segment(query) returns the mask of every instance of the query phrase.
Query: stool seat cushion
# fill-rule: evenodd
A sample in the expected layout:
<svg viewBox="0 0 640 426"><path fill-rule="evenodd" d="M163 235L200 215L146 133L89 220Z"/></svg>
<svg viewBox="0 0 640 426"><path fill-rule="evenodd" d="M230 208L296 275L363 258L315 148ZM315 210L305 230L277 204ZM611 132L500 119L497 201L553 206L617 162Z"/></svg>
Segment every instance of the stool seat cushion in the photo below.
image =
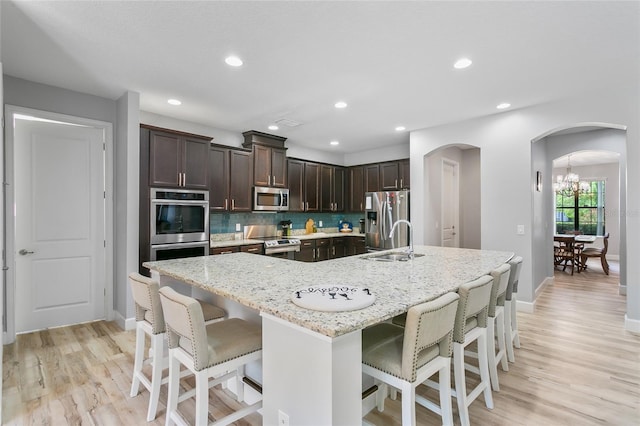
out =
<svg viewBox="0 0 640 426"><path fill-rule="evenodd" d="M226 313L223 309L209 303L198 300L203 312L204 321L207 322L211 320L224 318Z"/></svg>

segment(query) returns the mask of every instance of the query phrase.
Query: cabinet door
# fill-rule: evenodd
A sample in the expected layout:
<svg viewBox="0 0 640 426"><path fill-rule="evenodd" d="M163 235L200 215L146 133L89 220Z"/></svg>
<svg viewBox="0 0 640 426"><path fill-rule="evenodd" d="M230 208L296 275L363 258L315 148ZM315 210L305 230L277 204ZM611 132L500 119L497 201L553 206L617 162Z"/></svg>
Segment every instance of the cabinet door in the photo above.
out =
<svg viewBox="0 0 640 426"><path fill-rule="evenodd" d="M305 162L291 159L287 161L288 174L289 202L289 212L300 212L304 211L304 172Z"/></svg>
<svg viewBox="0 0 640 426"><path fill-rule="evenodd" d="M396 190L400 188L399 183L399 167L398 162L386 162L379 165L380 178L382 191Z"/></svg>
<svg viewBox="0 0 640 426"><path fill-rule="evenodd" d="M331 244L330 243L330 239L326 238L322 238L324 239L319 239L315 240L316 248L316 256L315 260L318 261L328 260L330 251Z"/></svg>
<svg viewBox="0 0 640 426"><path fill-rule="evenodd" d="M149 154L150 158L149 183L151 186L174 187L179 187L181 182L180 172L182 174L181 141L177 135L155 131L151 131L150 135Z"/></svg>
<svg viewBox="0 0 640 426"><path fill-rule="evenodd" d="M260 145L253 145L254 165L254 184L257 186L270 186L271 172L271 149Z"/></svg>
<svg viewBox="0 0 640 426"><path fill-rule="evenodd" d="M286 151L279 149L271 149L271 186L281 188L285 188L287 180L287 164Z"/></svg>
<svg viewBox="0 0 640 426"><path fill-rule="evenodd" d="M225 211L229 209L229 150L224 148L215 147L211 147L209 151L209 175L210 179L209 190L210 195L209 198L210 210L215 211Z"/></svg>
<svg viewBox="0 0 640 426"><path fill-rule="evenodd" d="M364 166L358 166L349 168L349 203L348 210L356 212L364 212Z"/></svg>
<svg viewBox="0 0 640 426"><path fill-rule="evenodd" d="M400 189L410 189L410 159L405 160L400 160L399 163Z"/></svg>
<svg viewBox="0 0 640 426"><path fill-rule="evenodd" d="M308 240L306 241L302 241L301 244L300 251L294 253L294 259L298 261L311 262L315 261L316 256L315 247L315 242L312 240Z"/></svg>
<svg viewBox="0 0 640 426"><path fill-rule="evenodd" d="M324 212L328 212L333 211L333 171L333 167L325 165L320 165L320 210Z"/></svg>
<svg viewBox="0 0 640 426"><path fill-rule="evenodd" d="M339 167L335 167L334 170L333 188L334 192L333 193L334 211L341 212L345 211L345 177L346 169Z"/></svg>
<svg viewBox="0 0 640 426"><path fill-rule="evenodd" d="M320 183L319 179L320 175L320 168L319 164L306 162L305 165L304 181L305 203L305 211L312 212L318 212L320 207L319 202L319 187Z"/></svg>
<svg viewBox="0 0 640 426"><path fill-rule="evenodd" d="M227 254L236 253L240 251L240 248L237 246L232 246L228 247L224 247L210 248L210 255L216 255Z"/></svg>
<svg viewBox="0 0 640 426"><path fill-rule="evenodd" d="M230 152L230 184L229 205L230 211L239 212L250 212L252 209L252 197L253 165L251 152L232 150Z"/></svg>
<svg viewBox="0 0 640 426"><path fill-rule="evenodd" d="M330 259L345 257L347 255L346 250L346 238L339 237L337 238L332 238L331 243L331 248L329 254Z"/></svg>
<svg viewBox="0 0 640 426"><path fill-rule="evenodd" d="M210 142L196 139L186 138L183 141L183 187L198 189L208 189L209 181L209 165L208 158Z"/></svg>
<svg viewBox="0 0 640 426"><path fill-rule="evenodd" d="M365 192L378 192L380 187L379 182L379 168L378 164L374 164L365 166L364 173L365 174L364 179Z"/></svg>
<svg viewBox="0 0 640 426"><path fill-rule="evenodd" d="M246 245L240 246L240 251L242 252L254 254L263 254L264 250L264 245L262 244L253 244L249 245Z"/></svg>

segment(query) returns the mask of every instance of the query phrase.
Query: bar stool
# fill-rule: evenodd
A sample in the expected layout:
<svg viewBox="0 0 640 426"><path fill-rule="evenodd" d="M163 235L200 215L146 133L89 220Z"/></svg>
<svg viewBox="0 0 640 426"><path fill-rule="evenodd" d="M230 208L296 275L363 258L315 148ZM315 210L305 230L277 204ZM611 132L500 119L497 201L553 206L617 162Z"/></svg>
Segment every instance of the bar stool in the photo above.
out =
<svg viewBox="0 0 640 426"><path fill-rule="evenodd" d="M162 373L166 365L166 360L163 355L164 350L165 322L159 295L159 283L154 280L137 273L130 273L129 278L136 310L136 345L134 362L133 377L130 396L134 397L138 394L140 383L150 392L147 421L153 421L156 416L161 384L167 383L168 378L162 379ZM225 310L204 302L199 302L206 317L209 322L223 319L225 315ZM149 335L150 341L149 357L144 359L145 335ZM152 367L150 380L143 372L141 367L150 363Z"/></svg>
<svg viewBox="0 0 640 426"><path fill-rule="evenodd" d="M166 425L186 423L178 409L180 369L181 364L195 375L196 386L194 393L188 392L189 397L196 395L195 412L196 426L208 425L208 404L209 388L236 376L237 401L244 401L243 381L244 366L251 362L260 360L262 356L262 344L261 327L238 318L233 318L205 325L201 306L196 299L180 294L168 287L163 287L160 291L160 297L166 321L169 344L169 377ZM263 406L261 400L214 422L215 425L227 425L258 410Z"/></svg>
<svg viewBox="0 0 640 426"><path fill-rule="evenodd" d="M505 336L505 308L504 308L511 267L509 264L505 263L494 270L490 273L493 278L492 290L488 312L487 333L487 349L489 369L493 391L500 391L498 378L497 365L501 364L503 371L508 371L508 367ZM496 353L495 342L497 337L498 350Z"/></svg>
<svg viewBox="0 0 640 426"><path fill-rule="evenodd" d="M493 280L492 276L486 275L472 281L461 285L458 290L460 298L457 311L453 334L453 357L455 390L452 391L452 396L456 397L460 419L462 426L470 425L468 407L480 394L484 395L486 408L493 409L493 403L488 365L487 348L487 319ZM478 351L477 356L478 358L480 381L471 392L467 394L465 370L470 366L465 364L465 347L477 340ZM424 383L430 387L438 389L440 385L428 380Z"/></svg>
<svg viewBox="0 0 640 426"><path fill-rule="evenodd" d="M363 346L362 364L363 372L382 383L377 392L378 411L383 411L388 384L402 391L402 425L416 425L415 410L415 402L441 415L443 425L453 425L451 399L450 369L452 350L452 337L459 297L456 293L447 293L437 299L412 307L408 311L405 327L387 323L379 324L365 329L362 336ZM415 388L437 372L440 388L440 406L415 393Z"/></svg>
<svg viewBox="0 0 640 426"><path fill-rule="evenodd" d="M515 362L515 359L513 347L520 348L520 342L517 324L516 309L518 282L523 258L518 256L511 259L508 263L511 269L509 276L509 280L505 297L504 316L505 336L506 342L507 358L509 362Z"/></svg>

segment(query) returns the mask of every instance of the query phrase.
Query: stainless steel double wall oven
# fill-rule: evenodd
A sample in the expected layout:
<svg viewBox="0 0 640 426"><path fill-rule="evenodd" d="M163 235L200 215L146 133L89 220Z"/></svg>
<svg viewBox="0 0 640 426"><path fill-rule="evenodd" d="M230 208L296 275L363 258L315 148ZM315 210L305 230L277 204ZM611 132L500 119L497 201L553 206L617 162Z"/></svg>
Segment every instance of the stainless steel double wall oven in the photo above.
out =
<svg viewBox="0 0 640 426"><path fill-rule="evenodd" d="M151 188L150 197L150 260L162 260L207 255L209 251L209 191L195 190L185 190L158 188Z"/></svg>

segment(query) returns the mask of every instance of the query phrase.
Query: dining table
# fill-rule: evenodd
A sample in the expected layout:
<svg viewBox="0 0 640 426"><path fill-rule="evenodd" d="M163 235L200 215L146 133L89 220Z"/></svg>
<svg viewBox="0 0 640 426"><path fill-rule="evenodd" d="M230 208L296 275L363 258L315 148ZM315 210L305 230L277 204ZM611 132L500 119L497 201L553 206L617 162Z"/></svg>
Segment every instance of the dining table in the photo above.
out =
<svg viewBox="0 0 640 426"><path fill-rule="evenodd" d="M561 246L570 243L570 246L563 249L574 254L572 261L572 271L574 266L577 266L577 272L580 273L585 267L580 256L580 250L575 250L576 244L593 244L596 240L596 236L580 234L554 234L554 244L557 243ZM560 265L563 259L556 257L554 262L555 266ZM555 251L559 246L556 245L554 249Z"/></svg>
<svg viewBox="0 0 640 426"><path fill-rule="evenodd" d="M245 253L144 262L161 285L179 286L181 292L210 300L226 309L230 316L250 318L262 325L263 353L262 362L253 373L252 379L262 385L263 424L280 424L280 418L287 417L292 425L361 425L363 401L363 375L361 369L362 329L406 312L412 306L435 299L445 293L455 291L463 284L486 274L512 258L514 254L508 251L480 250L425 246L414 246L415 257L411 260L386 262L373 260L381 253L372 253L318 262L309 263ZM324 298L325 305L305 304L299 299ZM326 302L332 299L340 303L328 308ZM349 307L349 299L360 302ZM409 248L394 249L403 251Z"/></svg>

